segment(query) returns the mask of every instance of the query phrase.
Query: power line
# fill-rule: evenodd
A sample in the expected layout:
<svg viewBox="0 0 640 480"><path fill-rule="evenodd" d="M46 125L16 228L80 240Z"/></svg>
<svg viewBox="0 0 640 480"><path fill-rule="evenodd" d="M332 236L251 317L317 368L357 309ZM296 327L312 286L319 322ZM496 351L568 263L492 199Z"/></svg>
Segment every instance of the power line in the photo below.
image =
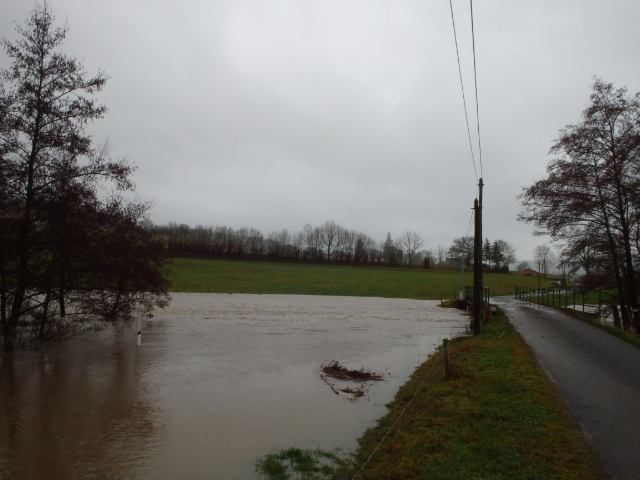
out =
<svg viewBox="0 0 640 480"><path fill-rule="evenodd" d="M472 142L470 132L467 109L466 104L466 100L463 81L462 77L461 68L457 38L453 9L452 0L450 0L450 6L452 22L453 28L457 59L459 71L460 82L462 93L466 124L467 128L469 143L473 165L475 175L477 181L478 177L477 170L475 160L474 151L472 146ZM475 69L475 53L474 55L474 71ZM477 87L476 89L476 104L477 102Z"/></svg>
<svg viewBox="0 0 640 480"><path fill-rule="evenodd" d="M470 217L468 226L467 231L465 236L467 237L470 235L472 226L473 224L474 215L475 213L473 209L472 209Z"/></svg>
<svg viewBox="0 0 640 480"><path fill-rule="evenodd" d="M474 70L475 97L476 105L477 127L478 140L479 158L481 177L483 177L482 150L481 145L480 126L479 115L478 96L477 79L476 61L475 44L474 25L473 18L473 0L470 0L471 27L472 31L473 58Z"/></svg>

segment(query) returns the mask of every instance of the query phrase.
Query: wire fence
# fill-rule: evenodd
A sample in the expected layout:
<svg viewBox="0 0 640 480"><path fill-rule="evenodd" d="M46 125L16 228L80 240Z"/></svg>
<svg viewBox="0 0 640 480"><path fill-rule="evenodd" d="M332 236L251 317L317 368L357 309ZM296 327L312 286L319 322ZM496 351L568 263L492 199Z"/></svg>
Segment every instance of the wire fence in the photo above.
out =
<svg viewBox="0 0 640 480"><path fill-rule="evenodd" d="M353 476L351 480L354 480L362 471L367 465L392 431L396 426L405 413L407 409L411 404L419 392L423 387L426 381L438 363L443 354L446 354L446 358L447 362L444 368L448 368L448 340L443 341L443 350L433 362L419 385L415 390L413 395L402 409L398 416L378 443L374 449L358 471Z"/></svg>
<svg viewBox="0 0 640 480"><path fill-rule="evenodd" d="M603 290L581 291L557 288L516 287L515 298L532 303L552 306L560 308L568 308L588 313L596 313L601 316L606 307L619 304L617 292L610 290Z"/></svg>

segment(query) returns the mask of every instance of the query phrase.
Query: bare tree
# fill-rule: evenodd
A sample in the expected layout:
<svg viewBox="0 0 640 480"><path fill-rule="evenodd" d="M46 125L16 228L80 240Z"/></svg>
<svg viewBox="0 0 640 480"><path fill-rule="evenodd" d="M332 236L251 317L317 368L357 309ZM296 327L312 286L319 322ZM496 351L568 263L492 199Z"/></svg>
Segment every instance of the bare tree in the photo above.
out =
<svg viewBox="0 0 640 480"><path fill-rule="evenodd" d="M101 72L91 78L87 77L81 63L59 52L68 30L53 27L54 19L48 5L35 6L24 27L16 27L19 38L15 43L3 38L2 45L12 65L0 75L7 84L0 86L0 167L0 313L5 351L13 349L18 335L18 325L37 325L41 334L55 314L63 316L69 313L66 306L73 305L76 313L95 315L114 322L129 322L134 304L148 308L165 305L167 300L161 252L145 228L148 204L125 203L120 193L135 189L129 177L133 169L125 160L111 161L107 146L96 148L85 131L86 125L102 117L107 110L90 96L102 89L108 78ZM116 193L106 200L98 194L98 182L113 185ZM129 277L120 275L116 267L120 262L140 268ZM88 292L90 287L103 298L85 302L80 292ZM91 278L82 272L96 272ZM131 240L135 245L119 243ZM109 246L109 255L101 254ZM109 308L97 308L102 303Z"/></svg>
<svg viewBox="0 0 640 480"><path fill-rule="evenodd" d="M229 244L233 245L233 240L231 240L233 233L233 229L229 227L225 226L216 226L213 230L211 237L211 248L214 253L221 254L225 253Z"/></svg>
<svg viewBox="0 0 640 480"><path fill-rule="evenodd" d="M566 245L562 252L563 257L567 259L566 263L569 268L569 273L573 274L583 268L587 282L590 283L590 280L593 275L600 272L606 268L607 260L603 259L602 248L598 248L593 241L596 235L586 234L583 238L575 237L574 241Z"/></svg>
<svg viewBox="0 0 640 480"><path fill-rule="evenodd" d="M307 254L303 254L315 260L322 258L322 236L321 229L317 227L312 227L311 224L305 224L302 230L303 245L303 249Z"/></svg>
<svg viewBox="0 0 640 480"><path fill-rule="evenodd" d="M207 252L211 249L212 230L210 227L206 227L201 225L197 225L194 230L190 234L190 242L189 249L193 249L197 251L203 252Z"/></svg>
<svg viewBox="0 0 640 480"><path fill-rule="evenodd" d="M423 267L427 269L432 267L436 262L437 261L436 257L431 250L427 250L420 252L420 256Z"/></svg>
<svg viewBox="0 0 640 480"><path fill-rule="evenodd" d="M267 241L267 247L269 255L276 257L283 257L288 256L291 239L291 235L285 227L284 229L277 231L273 231L268 234Z"/></svg>
<svg viewBox="0 0 640 480"><path fill-rule="evenodd" d="M263 250L264 236L259 230L254 228L250 228L248 232L248 245L249 253L253 255L257 255L261 254Z"/></svg>
<svg viewBox="0 0 640 480"><path fill-rule="evenodd" d="M454 239L453 243L449 249L449 255L452 257L464 257L464 259L466 266L470 266L474 256L474 238L471 236L465 236Z"/></svg>
<svg viewBox="0 0 640 480"><path fill-rule="evenodd" d="M549 272L549 268L555 260L555 256L551 247L547 244L537 246L534 250L534 260L538 263L539 269L539 273L546 276Z"/></svg>
<svg viewBox="0 0 640 480"><path fill-rule="evenodd" d="M248 249L249 245L249 227L243 227L235 231L235 251L238 255L243 256Z"/></svg>
<svg viewBox="0 0 640 480"><path fill-rule="evenodd" d="M532 223L556 240L560 240L568 245L580 243L589 235L589 245L607 257L612 278L618 290L625 324L633 323L636 329L640 329L636 280L638 252L635 240L638 236L640 213L640 93L630 97L625 88L614 89L613 85L596 78L590 104L584 111L581 123L563 128L550 152L559 156L553 159L547 168L548 177L527 188L520 197L523 207L520 219Z"/></svg>
<svg viewBox="0 0 640 480"><path fill-rule="evenodd" d="M343 262L350 263L353 257L355 251L356 241L356 234L354 231L350 230L340 227L339 229L338 240L336 248L339 252L339 256L338 261Z"/></svg>
<svg viewBox="0 0 640 480"><path fill-rule="evenodd" d="M338 241L338 235L340 228L333 220L329 220L323 224L320 230L323 245L326 249L326 256L328 261L330 261L335 249L336 245Z"/></svg>
<svg viewBox="0 0 640 480"><path fill-rule="evenodd" d="M435 259L438 265L444 265L446 262L447 253L447 249L443 246L439 244L434 253Z"/></svg>
<svg viewBox="0 0 640 480"><path fill-rule="evenodd" d="M424 242L422 238L418 233L406 230L403 234L397 241L397 243L404 252L404 257L411 268L414 259L418 251L422 246Z"/></svg>

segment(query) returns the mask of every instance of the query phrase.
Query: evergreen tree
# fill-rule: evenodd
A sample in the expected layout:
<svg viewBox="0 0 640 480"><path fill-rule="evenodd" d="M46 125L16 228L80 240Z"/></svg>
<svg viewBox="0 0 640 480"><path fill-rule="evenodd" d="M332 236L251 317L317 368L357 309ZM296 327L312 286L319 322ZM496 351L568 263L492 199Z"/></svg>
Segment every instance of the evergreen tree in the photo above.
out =
<svg viewBox="0 0 640 480"><path fill-rule="evenodd" d="M492 246L488 238L484 241L482 252L483 259L491 268L492 256Z"/></svg>

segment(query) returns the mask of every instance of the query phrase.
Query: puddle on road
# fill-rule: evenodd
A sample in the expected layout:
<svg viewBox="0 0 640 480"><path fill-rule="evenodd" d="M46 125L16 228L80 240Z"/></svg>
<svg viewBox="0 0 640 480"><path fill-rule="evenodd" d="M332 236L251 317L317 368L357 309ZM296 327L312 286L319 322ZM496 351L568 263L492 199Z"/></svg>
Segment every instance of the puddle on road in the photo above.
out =
<svg viewBox="0 0 640 480"><path fill-rule="evenodd" d="M257 457L284 446L352 449L361 433L386 411L385 406L408 376L444 339L463 334L469 319L458 311L436 307L437 301L348 297L174 293L171 307L143 324L143 346L135 347L135 331L105 332L79 337L38 351L20 351L2 358L0 386L0 477L8 479L50 478L255 479L254 462ZM334 360L351 369L361 368L384 373L385 380L367 385L367 394L354 402L334 394L320 376L321 365Z"/></svg>

